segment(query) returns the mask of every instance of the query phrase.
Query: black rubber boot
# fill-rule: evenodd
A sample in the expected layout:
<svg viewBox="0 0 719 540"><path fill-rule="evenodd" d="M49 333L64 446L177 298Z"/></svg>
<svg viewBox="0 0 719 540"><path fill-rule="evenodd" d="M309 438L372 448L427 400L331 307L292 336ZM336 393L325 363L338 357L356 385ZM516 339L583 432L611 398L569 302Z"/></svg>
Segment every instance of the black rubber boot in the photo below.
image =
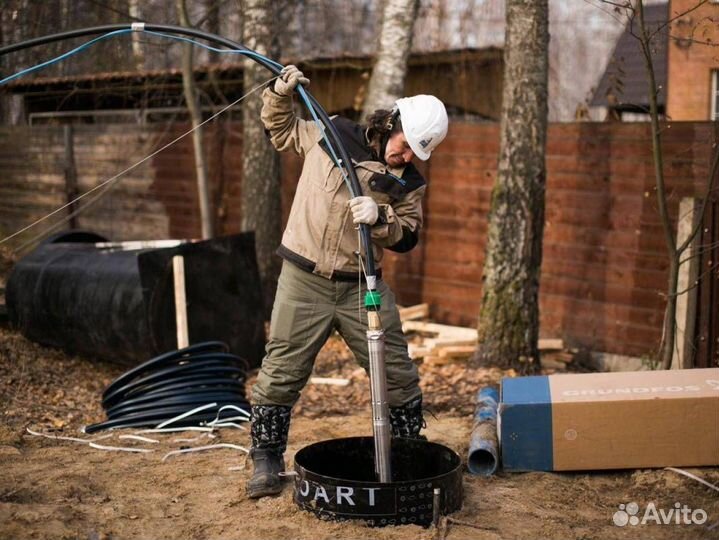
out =
<svg viewBox="0 0 719 540"><path fill-rule="evenodd" d="M279 474L285 471L283 455L285 451L290 422L291 407L258 405L252 407L252 423L251 427L252 447L249 455L253 462L254 470L253 474L247 485L247 494L249 498L260 498L265 496L276 495L282 491L282 479Z"/></svg>
<svg viewBox="0 0 719 540"><path fill-rule="evenodd" d="M247 485L247 494L249 498L259 498L279 494L282 490L282 479L278 474L285 471L283 456L275 451L267 449L260 449L252 448L249 454L253 462L254 470L253 474Z"/></svg>
<svg viewBox="0 0 719 540"><path fill-rule="evenodd" d="M420 435L420 430L426 426L422 412L422 398L421 396L400 407L390 407L390 417L391 433L393 438L405 438L422 440L426 440L426 436Z"/></svg>

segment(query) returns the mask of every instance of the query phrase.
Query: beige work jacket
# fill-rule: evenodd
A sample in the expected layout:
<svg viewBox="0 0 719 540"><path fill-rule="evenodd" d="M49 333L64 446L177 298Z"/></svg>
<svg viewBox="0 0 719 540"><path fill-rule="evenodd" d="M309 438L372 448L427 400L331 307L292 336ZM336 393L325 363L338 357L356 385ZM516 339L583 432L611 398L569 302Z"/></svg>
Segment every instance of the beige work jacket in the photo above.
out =
<svg viewBox="0 0 719 540"><path fill-rule="evenodd" d="M297 117L294 112L292 98L278 95L270 87L263 92L262 122L268 131L273 145L279 151L292 150L305 160L278 254L309 271L330 279L357 279L359 265L356 253L359 249L358 232L348 205L350 194L340 170L335 164L323 139L320 125ZM346 119L336 116L333 121L353 162L364 195L369 195L377 202L380 209L380 219L371 229L371 233L376 269L380 270L384 247L400 252L409 250L416 244L422 221L421 199L426 189L425 181L412 164L400 169L389 167L377 159L368 145L362 127Z"/></svg>

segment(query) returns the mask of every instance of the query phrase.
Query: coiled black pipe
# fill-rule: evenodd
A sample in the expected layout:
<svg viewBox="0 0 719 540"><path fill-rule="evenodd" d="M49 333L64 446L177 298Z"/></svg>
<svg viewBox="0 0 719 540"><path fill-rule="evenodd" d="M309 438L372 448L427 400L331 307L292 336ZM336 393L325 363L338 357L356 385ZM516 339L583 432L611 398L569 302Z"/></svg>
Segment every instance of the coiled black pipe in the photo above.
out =
<svg viewBox="0 0 719 540"><path fill-rule="evenodd" d="M226 405L240 407L249 413L250 407L245 395L245 381L248 368L247 362L239 356L228 353L228 346L220 341L201 343L160 355L128 371L113 381L103 392L102 406L107 416L107 421L86 426L85 433L91 433L106 429L123 428L154 427L168 420L200 406L215 403L212 407L172 423L171 427L195 426L218 418L220 408ZM230 410L223 413L220 419L238 415Z"/></svg>
<svg viewBox="0 0 719 540"><path fill-rule="evenodd" d="M223 37L196 29L163 24L142 23L142 27L136 31L144 29L149 31L173 33L197 38L244 53L253 53L244 55L259 63L275 75L279 75L280 69L269 61L243 45ZM80 29L44 36L5 46L0 48L0 56L13 52L57 41L136 28L138 24L124 23L123 24L105 25ZM351 164L352 161L342 142L338 132L326 112L311 94L305 90L308 97L312 104L319 119L325 127L332 146L336 149L343 164ZM374 277L376 273L371 241L371 235L369 226L365 224L360 224L360 232L365 254L368 277ZM363 192L353 166L345 166L349 178L350 190L353 197L361 196ZM374 290L374 281L369 279L368 284L369 289Z"/></svg>

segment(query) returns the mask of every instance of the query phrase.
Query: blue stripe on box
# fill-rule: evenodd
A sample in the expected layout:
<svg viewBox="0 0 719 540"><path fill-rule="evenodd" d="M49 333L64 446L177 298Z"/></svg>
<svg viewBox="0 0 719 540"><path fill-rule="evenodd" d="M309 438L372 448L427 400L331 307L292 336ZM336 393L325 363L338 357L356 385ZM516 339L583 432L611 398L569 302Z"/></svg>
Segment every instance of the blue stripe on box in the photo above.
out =
<svg viewBox="0 0 719 540"><path fill-rule="evenodd" d="M505 470L526 471L530 470L551 471L553 466L552 414L550 389L547 375L529 377L507 378L502 379L502 393L499 407L501 419L501 447L502 463Z"/></svg>

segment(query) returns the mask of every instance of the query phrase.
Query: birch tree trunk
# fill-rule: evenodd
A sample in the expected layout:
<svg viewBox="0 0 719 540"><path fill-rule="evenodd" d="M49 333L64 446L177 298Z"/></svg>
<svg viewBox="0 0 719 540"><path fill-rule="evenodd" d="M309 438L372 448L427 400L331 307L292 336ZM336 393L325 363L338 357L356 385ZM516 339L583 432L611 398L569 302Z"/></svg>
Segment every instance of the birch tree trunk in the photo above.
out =
<svg viewBox="0 0 719 540"><path fill-rule="evenodd" d="M281 240L281 200L279 155L269 142L260 120L261 92L257 91L244 100L242 112L243 126L243 153L241 215L241 231L255 231L256 252L263 290L265 314L269 317L274 299L281 262L275 251ZM272 0L243 0L243 42L245 46L273 59L278 59L280 52L274 25L275 17ZM246 92L270 78L272 73L252 60L246 58L243 62L243 85Z"/></svg>
<svg viewBox="0 0 719 540"><path fill-rule="evenodd" d="M182 43L182 62L183 86L186 104L190 115L192 127L196 128L192 133L196 172L201 221L201 233L203 240L213 236L213 222L210 205L209 187L202 129L197 127L202 123L202 118L193 75L193 45L188 43ZM188 15L185 0L176 0L176 6L181 26L191 27Z"/></svg>
<svg viewBox="0 0 719 540"><path fill-rule="evenodd" d="M540 368L537 345L539 322L538 300L544 218L545 157L547 118L548 68L548 0L507 0L507 16L500 152L497 178L492 192L483 280L483 296L478 325L479 335L477 358L481 363L516 369L521 374L536 372Z"/></svg>
<svg viewBox="0 0 719 540"><path fill-rule="evenodd" d="M414 25L418 10L419 0L387 0L383 14L383 20L380 35L380 43L376 62L373 68L366 100L363 109L362 118L365 118L378 109L389 109L395 100L403 96L407 67L407 61L411 49Z"/></svg>
<svg viewBox="0 0 719 540"><path fill-rule="evenodd" d="M142 32L131 32L132 55L133 57L134 68L139 71L144 70L144 55L141 40L142 36ZM134 21L141 19L140 6L139 0L129 0L128 5L128 10L130 18Z"/></svg>
<svg viewBox="0 0 719 540"><path fill-rule="evenodd" d="M205 0L204 4L206 14L205 17L207 20L207 31L210 33L219 35L221 33L220 16L220 7L219 0ZM208 63L218 63L221 57L221 53L214 51L207 51L208 59Z"/></svg>
<svg viewBox="0 0 719 540"><path fill-rule="evenodd" d="M10 98L6 92L0 92L0 125L10 124L9 104ZM0 9L0 43L6 43L4 30L6 13L6 9ZM0 56L0 76L7 76L8 72L6 67L7 61L5 56ZM0 7L5 7L2 3Z"/></svg>

